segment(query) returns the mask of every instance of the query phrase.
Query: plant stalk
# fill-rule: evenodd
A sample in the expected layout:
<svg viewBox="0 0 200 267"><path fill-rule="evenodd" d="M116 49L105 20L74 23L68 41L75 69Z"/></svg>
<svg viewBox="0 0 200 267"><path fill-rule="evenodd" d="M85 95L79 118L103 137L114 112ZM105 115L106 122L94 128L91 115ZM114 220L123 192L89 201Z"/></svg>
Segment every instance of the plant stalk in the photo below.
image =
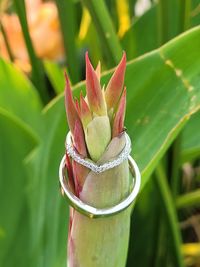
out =
<svg viewBox="0 0 200 267"><path fill-rule="evenodd" d="M27 50L28 52L32 67L32 78L35 85L38 90L41 97L44 103L48 103L49 97L46 85L44 69L41 61L37 58L32 42L28 27L28 24L26 14L26 9L24 0L15 0L14 2L16 10L16 11L18 15L22 30L26 45Z"/></svg>
<svg viewBox="0 0 200 267"><path fill-rule="evenodd" d="M88 9L93 20L97 30L99 33L101 43L107 56L108 63L112 66L118 63L121 57L122 53L122 48L116 33L113 26L109 13L105 4L104 0L82 0L84 4Z"/></svg>
<svg viewBox="0 0 200 267"><path fill-rule="evenodd" d="M156 179L155 180L157 185L158 191L160 194L161 199L165 213L164 212L169 228L170 235L173 243L172 244L174 253L174 257L175 263L177 267L183 267L185 266L182 254L180 249L182 244L180 231L178 221L177 215L173 200L167 180L163 166L159 163L155 171L155 175Z"/></svg>

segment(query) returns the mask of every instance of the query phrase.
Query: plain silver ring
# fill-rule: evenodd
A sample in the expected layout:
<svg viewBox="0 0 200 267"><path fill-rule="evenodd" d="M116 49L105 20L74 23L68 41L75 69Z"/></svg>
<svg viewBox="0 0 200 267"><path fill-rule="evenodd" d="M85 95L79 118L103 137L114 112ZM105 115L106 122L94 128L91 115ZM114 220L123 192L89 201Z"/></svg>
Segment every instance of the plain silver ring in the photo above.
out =
<svg viewBox="0 0 200 267"><path fill-rule="evenodd" d="M139 192L141 181L141 175L138 167L136 163L133 158L129 155L128 159L129 163L129 167L132 175L135 176L135 180L133 176L133 181L134 185L129 195L117 205L108 208L100 209L96 208L87 204L82 201L72 193L68 185L64 172L66 168L65 162L66 158L65 154L60 162L59 173L59 180L60 182L62 195L66 196L66 198L69 203L69 205L82 214L83 214L90 218L99 218L112 216L121 212L131 205L137 196Z"/></svg>

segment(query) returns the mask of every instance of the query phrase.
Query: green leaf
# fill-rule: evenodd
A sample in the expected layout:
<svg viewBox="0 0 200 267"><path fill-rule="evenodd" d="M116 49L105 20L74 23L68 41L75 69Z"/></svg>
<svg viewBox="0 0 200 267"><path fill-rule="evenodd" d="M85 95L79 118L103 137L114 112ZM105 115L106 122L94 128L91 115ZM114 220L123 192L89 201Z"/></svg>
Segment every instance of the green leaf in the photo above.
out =
<svg viewBox="0 0 200 267"><path fill-rule="evenodd" d="M198 189L192 192L187 193L183 195L178 196L176 202L177 208L182 209L180 208L184 208L199 207L200 205L200 189Z"/></svg>
<svg viewBox="0 0 200 267"><path fill-rule="evenodd" d="M28 265L32 267L56 266L65 267L66 265L66 254L67 238L68 222L69 218L68 213L68 206L65 199L62 198L59 187L58 176L58 169L61 158L65 153L63 136L66 134L66 117L62 116L64 113L64 105L56 106L54 104L48 112L44 111L42 116L44 117L44 129L49 129L44 132L41 144L26 160L26 165L29 178L27 187L30 218L30 227L31 231L30 238L31 261Z"/></svg>
<svg viewBox="0 0 200 267"><path fill-rule="evenodd" d="M125 34L121 40L123 48L127 53L127 57L129 60L152 50L158 47L158 40L157 19L157 5L153 5L148 11L144 13L141 17L137 18L130 28Z"/></svg>
<svg viewBox="0 0 200 267"><path fill-rule="evenodd" d="M5 43L6 49L8 53L9 58L12 62L14 61L14 57L11 50L10 45L8 40L6 30L5 32L4 26L0 20L0 28L4 42Z"/></svg>
<svg viewBox="0 0 200 267"><path fill-rule="evenodd" d="M23 0L17 0L19 1L14 1L14 3L19 20L21 25L22 31L26 46L28 52L32 67L32 75L33 81L37 88L42 100L43 100L45 104L49 98L46 86L45 79L44 71L42 63L37 57L34 49L29 31L28 26L26 10L25 1Z"/></svg>
<svg viewBox="0 0 200 267"><path fill-rule="evenodd" d="M159 163L155 171L156 183L162 204L163 209L165 218L167 222L168 227L167 229L169 233L170 237L170 246L168 246L174 248L171 250L174 255L173 260L174 266L185 266L183 259L183 256L180 249L182 243L180 230L176 211L173 199L167 180L167 178L165 174L163 166Z"/></svg>
<svg viewBox="0 0 200 267"><path fill-rule="evenodd" d="M62 69L59 65L51 61L47 60L45 60L44 63L45 70L50 81L56 93L58 94L64 91L65 83L64 79L63 78L64 71Z"/></svg>
<svg viewBox="0 0 200 267"><path fill-rule="evenodd" d="M26 266L29 261L29 241L29 226L27 204L26 194L27 178L23 162L25 157L37 143L37 139L25 124L5 110L0 109L0 188L0 201L1 205L0 212L0 265L9 267L13 266L17 263L21 267ZM12 252L12 257L10 256L10 252ZM23 252L23 258L22 255L22 250Z"/></svg>
<svg viewBox="0 0 200 267"><path fill-rule="evenodd" d="M184 9L185 7L185 3L183 3L178 0L170 0L166 1L164 0L160 0L158 3L157 10L157 14L158 24L157 22L158 32L159 36L158 37L159 44L161 45L165 43L176 36L181 32L185 30L184 24L187 13Z"/></svg>
<svg viewBox="0 0 200 267"><path fill-rule="evenodd" d="M103 53L102 49L101 44L99 41L98 32L96 31L94 23L90 23L88 27L88 29L86 35L82 37L81 35L80 38L84 38L81 41L81 46L88 50L89 52L90 57L92 60L93 64L97 65L100 59L104 58L103 57L102 55ZM101 59L101 66L103 67L102 64L103 63ZM95 48L95 49L92 48L96 47Z"/></svg>
<svg viewBox="0 0 200 267"><path fill-rule="evenodd" d="M42 124L41 121L41 115L42 105L40 99L36 90L27 78L16 68L12 64L7 62L0 58L0 106L16 116L28 126L34 129L38 135L41 131Z"/></svg>
<svg viewBox="0 0 200 267"><path fill-rule="evenodd" d="M65 53L68 65L68 69L70 76L72 82L75 83L79 81L80 79L80 67L77 50L76 47L76 30L77 26L76 13L76 8L73 0L67 0L69 1L61 0L57 0L55 1L57 6L60 23L63 36L63 40L65 49Z"/></svg>
<svg viewBox="0 0 200 267"><path fill-rule="evenodd" d="M189 28L190 24L190 0L182 1L182 3L178 0L170 0L166 1L162 0L157 3L152 5L153 6L140 17L135 20L130 28L126 33L122 39L123 49L127 51L127 55L128 59L131 59L150 51L158 47L176 36L180 33L184 31Z"/></svg>
<svg viewBox="0 0 200 267"><path fill-rule="evenodd" d="M91 0L83 0L83 2L88 9L96 27L97 32L99 33L100 41L104 50L105 54L107 55L107 59L110 64L113 65L118 63L122 55L122 49L119 41L114 29L111 18L108 11L106 6L104 0L97 0L99 1Z"/></svg>
<svg viewBox="0 0 200 267"><path fill-rule="evenodd" d="M200 11L199 4L199 0L192 0L191 16L191 23L193 27L199 25L200 23L200 14L199 9Z"/></svg>
<svg viewBox="0 0 200 267"><path fill-rule="evenodd" d="M200 154L200 134L199 130L200 120L200 112L196 112L191 118L187 124L183 132L182 141L182 155L181 160L182 158L182 162L184 162L196 159Z"/></svg>
<svg viewBox="0 0 200 267"><path fill-rule="evenodd" d="M136 200L136 204L133 211L131 219L131 228L129 246L129 250L127 262L127 267L132 267L134 262L136 266L142 266L146 267L151 266L155 266L156 259L158 254L159 240L159 232L161 217L160 213L161 211L161 205L159 196L157 191L155 185L154 179L151 179L147 184ZM145 243L145 249L143 248Z"/></svg>

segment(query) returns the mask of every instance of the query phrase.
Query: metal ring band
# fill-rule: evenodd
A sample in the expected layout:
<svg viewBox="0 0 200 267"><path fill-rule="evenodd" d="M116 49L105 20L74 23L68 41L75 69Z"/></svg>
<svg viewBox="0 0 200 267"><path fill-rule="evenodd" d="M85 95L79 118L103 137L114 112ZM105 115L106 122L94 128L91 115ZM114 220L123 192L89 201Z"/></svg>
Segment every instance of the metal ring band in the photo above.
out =
<svg viewBox="0 0 200 267"><path fill-rule="evenodd" d="M87 204L82 201L72 193L69 187L64 173L65 169L65 155L64 155L60 163L59 172L59 180L60 182L62 195L65 195L69 204L70 205L79 212L86 216L90 218L99 218L111 216L121 212L131 205L131 204L135 199L138 194L140 187L141 181L141 177L139 169L136 163L133 158L129 155L128 159L129 163L129 167L132 175L135 176L135 180L133 177L133 181L134 185L131 192L130 193L127 197L118 204L112 207L101 209L96 208Z"/></svg>

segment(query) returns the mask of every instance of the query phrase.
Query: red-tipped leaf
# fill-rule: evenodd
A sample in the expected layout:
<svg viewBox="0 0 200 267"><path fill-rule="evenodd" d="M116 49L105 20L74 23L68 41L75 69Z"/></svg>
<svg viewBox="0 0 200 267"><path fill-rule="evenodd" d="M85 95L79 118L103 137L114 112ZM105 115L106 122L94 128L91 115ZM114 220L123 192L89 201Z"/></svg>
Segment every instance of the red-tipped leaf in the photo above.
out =
<svg viewBox="0 0 200 267"><path fill-rule="evenodd" d="M112 135L113 138L117 136L121 133L123 132L124 128L125 108L126 110L126 89L125 87L121 97L119 104L118 109L115 116L113 124Z"/></svg>
<svg viewBox="0 0 200 267"><path fill-rule="evenodd" d="M115 108L120 98L123 88L125 74L126 64L126 53L124 52L121 60L115 71L112 76L108 84L105 92L105 96L108 110L112 109L110 108Z"/></svg>
<svg viewBox="0 0 200 267"><path fill-rule="evenodd" d="M92 112L96 114L101 116L106 114L106 108L102 93L100 83L97 75L95 71L92 66L88 56L88 55L87 51L85 56L86 62L86 85L87 97L90 108Z"/></svg>

